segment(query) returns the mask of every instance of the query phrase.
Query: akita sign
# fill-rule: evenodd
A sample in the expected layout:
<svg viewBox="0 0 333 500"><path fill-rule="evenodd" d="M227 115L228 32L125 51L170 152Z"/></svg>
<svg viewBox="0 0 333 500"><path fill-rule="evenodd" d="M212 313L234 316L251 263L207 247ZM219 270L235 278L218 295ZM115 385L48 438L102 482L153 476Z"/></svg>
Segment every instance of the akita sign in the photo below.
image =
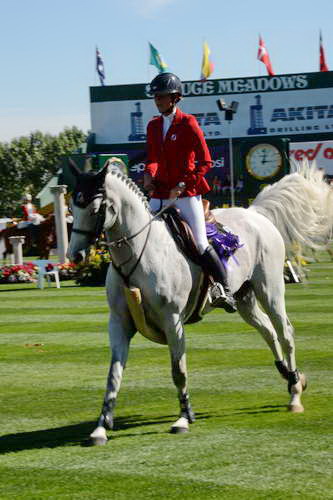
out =
<svg viewBox="0 0 333 500"><path fill-rule="evenodd" d="M300 135L323 134L333 134L333 72L317 73L306 73L306 74L266 76L261 77L182 82L184 98L179 105L184 112L195 115L207 139L227 139L229 134L228 124L225 120L224 112L217 108L217 99L222 96L229 100L236 100L239 104L232 126L232 134L234 138L267 137L271 136L290 137ZM138 84L97 87L90 88L92 131L95 135L95 143L105 145L142 143L146 142L146 125L157 112L153 100L149 94L149 84Z"/></svg>

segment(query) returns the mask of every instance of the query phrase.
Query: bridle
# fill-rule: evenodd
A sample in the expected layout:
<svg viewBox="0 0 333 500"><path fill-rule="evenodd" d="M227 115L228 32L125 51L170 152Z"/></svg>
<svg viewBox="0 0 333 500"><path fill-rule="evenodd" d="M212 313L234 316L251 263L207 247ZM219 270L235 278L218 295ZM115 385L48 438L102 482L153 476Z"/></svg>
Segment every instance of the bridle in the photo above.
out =
<svg viewBox="0 0 333 500"><path fill-rule="evenodd" d="M102 198L101 204L99 209L96 215L97 216L96 223L94 230L85 230L76 228L72 228L72 232L79 234L90 236L89 243L91 244L95 243L100 235L103 231L103 228L105 220L105 209L104 196L104 192L100 192L92 197L86 203L82 203L74 202L74 204L80 208L85 208L96 199Z"/></svg>
<svg viewBox="0 0 333 500"><path fill-rule="evenodd" d="M124 236L114 241L106 243L106 246L111 247L119 248L123 245L126 245L130 250L130 255L128 259L123 262L118 266L112 261L112 265L124 281L127 287L129 287L129 280L140 262L147 245L151 230L151 223L155 220L163 213L171 207L174 203L176 199L172 199L171 202L159 210L154 216L150 218L148 222L135 233L129 236ZM105 220L105 191L103 191L90 198L84 204L82 203L74 202L75 205L81 208L85 208L96 199L102 196L103 198L99 209L96 215L97 215L96 225L94 230L84 230L76 228L72 228L72 232L85 235L90 236L90 244L95 243L102 232ZM121 267L130 262L133 256L133 250L129 242L142 233L148 226L148 230L143 247L136 261L128 273L126 274L122 272Z"/></svg>

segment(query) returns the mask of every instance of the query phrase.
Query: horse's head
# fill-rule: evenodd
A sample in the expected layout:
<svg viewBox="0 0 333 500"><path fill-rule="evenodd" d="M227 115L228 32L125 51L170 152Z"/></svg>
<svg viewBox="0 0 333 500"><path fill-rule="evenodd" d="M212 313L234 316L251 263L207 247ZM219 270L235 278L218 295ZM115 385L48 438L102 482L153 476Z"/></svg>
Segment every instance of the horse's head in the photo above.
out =
<svg viewBox="0 0 333 500"><path fill-rule="evenodd" d="M104 221L103 210L104 188L105 177L108 170L108 164L105 164L102 170L96 173L95 172L81 173L73 163L70 163L71 171L76 179L76 184L72 198L73 224L69 246L67 253L68 258L72 261L78 263L86 258L87 251L101 233Z"/></svg>

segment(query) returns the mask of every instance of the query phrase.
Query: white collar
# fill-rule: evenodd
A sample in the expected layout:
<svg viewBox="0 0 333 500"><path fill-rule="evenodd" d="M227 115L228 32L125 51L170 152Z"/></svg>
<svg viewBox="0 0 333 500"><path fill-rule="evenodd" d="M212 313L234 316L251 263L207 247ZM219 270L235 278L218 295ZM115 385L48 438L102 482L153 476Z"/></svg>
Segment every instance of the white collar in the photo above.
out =
<svg viewBox="0 0 333 500"><path fill-rule="evenodd" d="M166 120L166 121L171 123L173 120L175 116L177 108L175 107L173 111L168 115L162 115L163 119Z"/></svg>
<svg viewBox="0 0 333 500"><path fill-rule="evenodd" d="M174 108L173 112L166 116L164 115L162 115L163 119L163 138L164 140L166 136L169 129L170 128L176 113L176 108Z"/></svg>

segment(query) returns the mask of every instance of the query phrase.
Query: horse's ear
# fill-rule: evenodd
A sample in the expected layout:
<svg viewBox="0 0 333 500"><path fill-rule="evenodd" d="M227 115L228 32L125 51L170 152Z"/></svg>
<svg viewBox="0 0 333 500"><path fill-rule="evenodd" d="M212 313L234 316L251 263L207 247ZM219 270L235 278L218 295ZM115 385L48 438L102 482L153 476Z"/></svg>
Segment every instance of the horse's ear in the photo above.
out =
<svg viewBox="0 0 333 500"><path fill-rule="evenodd" d="M90 157L86 158L84 164L83 171L86 173L92 170L92 159L93 158Z"/></svg>
<svg viewBox="0 0 333 500"><path fill-rule="evenodd" d="M70 157L68 161L70 170L73 176L77 178L81 173L80 169L79 169L74 161L73 161Z"/></svg>
<svg viewBox="0 0 333 500"><path fill-rule="evenodd" d="M96 178L97 181L100 186L101 186L104 184L106 175L108 172L110 164L108 159L104 165L102 169L97 173Z"/></svg>

